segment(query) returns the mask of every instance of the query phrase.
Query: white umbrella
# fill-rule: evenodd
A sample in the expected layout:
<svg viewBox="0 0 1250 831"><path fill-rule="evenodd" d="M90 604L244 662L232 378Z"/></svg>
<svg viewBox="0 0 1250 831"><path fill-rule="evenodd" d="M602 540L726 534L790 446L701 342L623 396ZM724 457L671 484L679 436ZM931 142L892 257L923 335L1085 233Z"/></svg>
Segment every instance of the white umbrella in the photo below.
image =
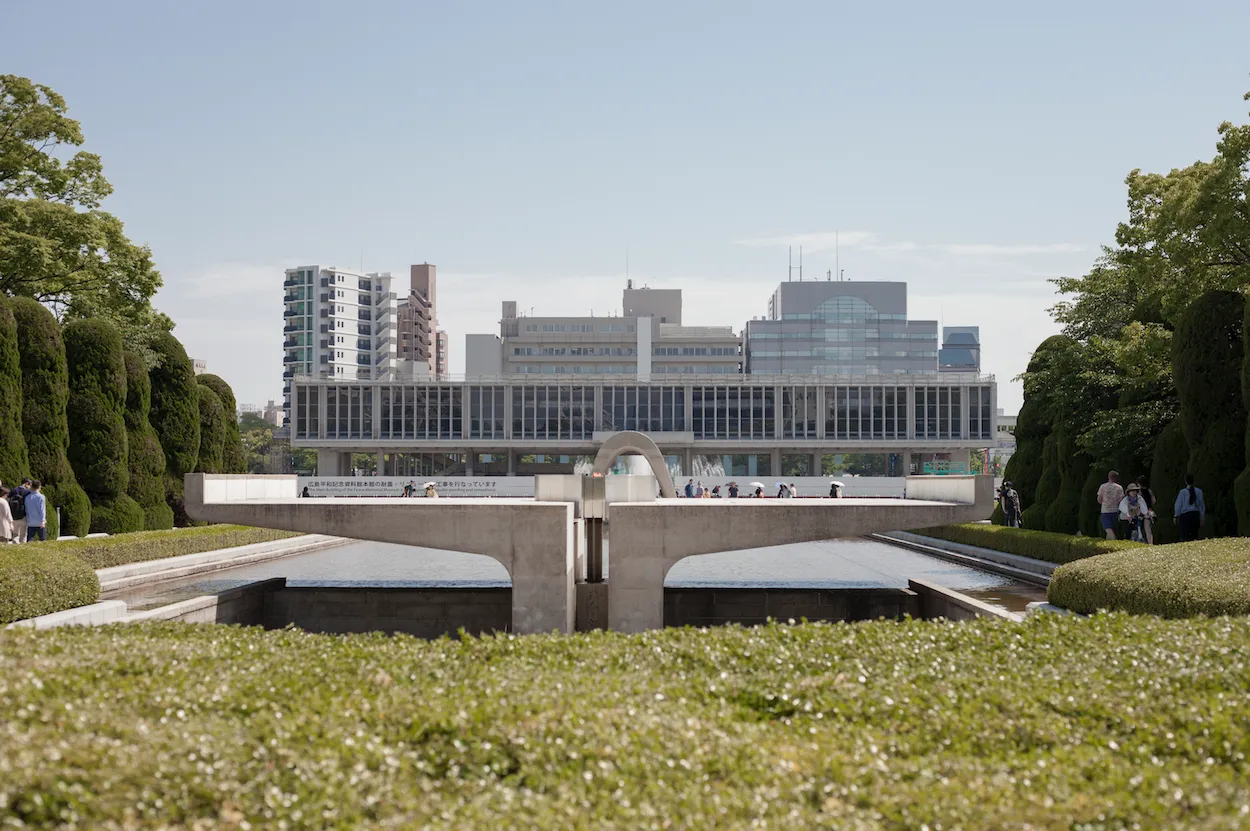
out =
<svg viewBox="0 0 1250 831"><path fill-rule="evenodd" d="M831 485L839 487L845 487L845 486L843 482L837 480L833 480L832 482L831 480Z"/></svg>
<svg viewBox="0 0 1250 831"><path fill-rule="evenodd" d="M753 489L762 489L766 486L761 482L749 482L749 487Z"/></svg>
<svg viewBox="0 0 1250 831"><path fill-rule="evenodd" d="M436 486L436 482L430 481L425 483L421 486L423 489L427 488L431 488Z"/></svg>

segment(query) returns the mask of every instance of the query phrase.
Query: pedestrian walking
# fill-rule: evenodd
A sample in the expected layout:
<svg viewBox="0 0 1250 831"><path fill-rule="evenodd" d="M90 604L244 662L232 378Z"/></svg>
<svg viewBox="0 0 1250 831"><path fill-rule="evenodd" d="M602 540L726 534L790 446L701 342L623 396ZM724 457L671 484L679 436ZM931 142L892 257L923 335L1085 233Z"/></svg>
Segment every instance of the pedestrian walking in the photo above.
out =
<svg viewBox="0 0 1250 831"><path fill-rule="evenodd" d="M310 498L309 488L308 486L304 486L300 495L301 498Z"/></svg>
<svg viewBox="0 0 1250 831"><path fill-rule="evenodd" d="M1000 502L1004 518L1004 523L1007 527L1020 528L1021 509L1019 495L1010 481L1004 481L1000 489Z"/></svg>
<svg viewBox="0 0 1250 831"><path fill-rule="evenodd" d="M1101 523L1107 539L1116 540L1116 531L1120 515L1119 505L1125 494L1124 490L1118 483L1118 473L1113 470L1108 473L1107 481L1100 486L1096 497L1100 506Z"/></svg>
<svg viewBox="0 0 1250 831"><path fill-rule="evenodd" d="M712 488L712 498L721 498L720 485L717 485Z"/></svg>
<svg viewBox="0 0 1250 831"><path fill-rule="evenodd" d="M1195 486L1193 473L1187 473L1185 477L1185 487L1178 493L1174 507L1174 518L1179 528L1179 538L1181 542L1197 540L1199 536L1200 530L1205 521L1205 504L1202 490Z"/></svg>
<svg viewBox="0 0 1250 831"><path fill-rule="evenodd" d="M790 498L796 498L798 494L797 493L797 488L796 484L792 482L789 486L789 494Z"/></svg>
<svg viewBox="0 0 1250 831"><path fill-rule="evenodd" d="M695 494L694 478L691 478L685 486L684 489L684 493L686 498L694 498Z"/></svg>
<svg viewBox="0 0 1250 831"><path fill-rule="evenodd" d="M704 495L704 489L701 480L696 484L694 494L695 498L702 498Z"/></svg>
<svg viewBox="0 0 1250 831"><path fill-rule="evenodd" d="M41 483L38 479L31 482L31 489L24 499L24 503L26 518L26 541L30 542L37 538L41 541L47 541L46 528L47 506L45 497L41 491Z"/></svg>
<svg viewBox="0 0 1250 831"><path fill-rule="evenodd" d="M1147 544L1153 545L1153 523L1157 519L1156 498L1149 486L1145 475L1140 475L1136 481L1140 489L1141 496L1145 499L1148 510L1148 513L1143 522L1145 536Z"/></svg>
<svg viewBox="0 0 1250 831"><path fill-rule="evenodd" d="M0 544L13 543L15 534L14 521L8 499L10 492L7 488L0 486Z"/></svg>
<svg viewBox="0 0 1250 831"><path fill-rule="evenodd" d="M739 498L739 489L736 482L730 482L728 488L728 492L729 498L734 499Z"/></svg>
<svg viewBox="0 0 1250 831"><path fill-rule="evenodd" d="M25 498L30 492L31 479L23 478L20 484L10 492L8 499L14 525L12 538L18 543L24 543L26 539L27 522L26 517Z"/></svg>

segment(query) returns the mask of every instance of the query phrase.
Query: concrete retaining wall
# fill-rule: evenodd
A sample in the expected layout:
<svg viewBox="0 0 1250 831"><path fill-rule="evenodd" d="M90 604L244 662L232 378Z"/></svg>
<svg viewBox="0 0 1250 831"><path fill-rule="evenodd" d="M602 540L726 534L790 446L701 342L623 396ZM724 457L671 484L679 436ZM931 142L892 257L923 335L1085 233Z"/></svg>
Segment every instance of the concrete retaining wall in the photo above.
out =
<svg viewBox="0 0 1250 831"><path fill-rule="evenodd" d="M351 540L313 534L298 537L121 565L96 570L102 593L107 594L138 585L217 571L346 544Z"/></svg>
<svg viewBox="0 0 1250 831"><path fill-rule="evenodd" d="M101 602L10 623L6 628L24 628L47 629L73 625L95 626L118 621L125 617L128 605L121 601L103 601Z"/></svg>
<svg viewBox="0 0 1250 831"><path fill-rule="evenodd" d="M874 620L880 618L901 619L906 615L920 617L920 603L915 593L902 589L767 589L681 588L669 587L664 589L664 626L711 626L735 623L746 625L763 624L769 620L848 621Z"/></svg>
<svg viewBox="0 0 1250 831"><path fill-rule="evenodd" d="M256 626L263 623L265 609L269 594L286 586L284 577L255 582L217 595L200 596L151 610L131 614L123 620L129 623L151 621L177 621L189 623L211 623Z"/></svg>
<svg viewBox="0 0 1250 831"><path fill-rule="evenodd" d="M291 624L310 633L358 633L379 631L403 633L429 638L455 633L461 628L474 635L495 631L511 631L511 588L387 589L383 588L281 587L270 593L265 603L263 625L271 630Z"/></svg>
<svg viewBox="0 0 1250 831"><path fill-rule="evenodd" d="M909 587L919 598L919 617L927 620L939 618L955 621L969 620L984 617L1016 621L1022 620L1022 616L990 605L950 589L924 581L909 580Z"/></svg>

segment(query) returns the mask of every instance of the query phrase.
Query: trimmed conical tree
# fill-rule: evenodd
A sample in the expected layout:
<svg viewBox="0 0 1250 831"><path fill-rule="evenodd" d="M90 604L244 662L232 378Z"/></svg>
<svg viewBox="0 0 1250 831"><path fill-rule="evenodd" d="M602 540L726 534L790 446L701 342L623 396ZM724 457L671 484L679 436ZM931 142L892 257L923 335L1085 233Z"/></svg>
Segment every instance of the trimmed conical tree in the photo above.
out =
<svg viewBox="0 0 1250 831"><path fill-rule="evenodd" d="M1080 529L1081 495L1090 467L1089 457L1077 449L1071 436L1064 430L1057 433L1057 461L1061 483L1058 492L1047 508L1045 516L1045 530L1053 532L1074 534Z"/></svg>
<svg viewBox="0 0 1250 831"><path fill-rule="evenodd" d="M192 365L182 345L172 334L162 333L153 340L151 347L157 358L157 365L150 371L151 391L150 421L159 439L166 460L165 485L166 500L174 514L176 524L183 527L189 523L184 506L184 475L195 471L200 442L200 422L198 408L198 389Z"/></svg>
<svg viewBox="0 0 1250 831"><path fill-rule="evenodd" d="M1059 437L1053 433L1043 441L1043 459L1042 474L1035 491L1032 504L1024 510L1021 516L1022 527L1032 530L1045 530L1047 510L1059 494L1061 483L1061 476L1058 458Z"/></svg>
<svg viewBox="0 0 1250 831"><path fill-rule="evenodd" d="M197 385L200 432L200 442L196 471L204 473L222 473L223 456L228 430L223 406L218 396L208 385Z"/></svg>
<svg viewBox="0 0 1250 831"><path fill-rule="evenodd" d="M48 536L68 535L83 536L89 532L91 508L87 495L78 484L66 454L69 441L66 410L69 394L65 350L58 323L51 313L33 298L18 297L9 301L17 325L20 366L22 378L23 433L26 440L32 477L41 481L48 504Z"/></svg>
<svg viewBox="0 0 1250 831"><path fill-rule="evenodd" d="M247 472L247 463L238 424L236 399L230 385L217 375L211 374L197 375L197 383L209 387L217 395L224 412L226 429L222 453L222 461L220 473L231 474L242 474Z"/></svg>
<svg viewBox="0 0 1250 831"><path fill-rule="evenodd" d="M1247 467L1239 475L1235 481L1234 492L1238 518L1238 533L1242 536L1250 536L1250 418L1248 420L1245 436L1245 452ZM1241 370L1241 384L1243 404L1246 410L1250 412L1250 298L1246 298L1243 325L1243 358Z"/></svg>
<svg viewBox="0 0 1250 831"><path fill-rule="evenodd" d="M12 487L20 482L22 478L29 475L29 461L25 439L22 430L22 385L16 321L6 299L0 294L0 482Z"/></svg>
<svg viewBox="0 0 1250 831"><path fill-rule="evenodd" d="M70 438L67 455L77 478L92 503L90 530L94 533L125 533L143 530L144 519L142 509L127 493L129 481L127 433L125 427L126 375L122 338L116 326L107 320L97 318L72 321L63 328L70 391L66 414Z"/></svg>
<svg viewBox="0 0 1250 831"><path fill-rule="evenodd" d="M155 431L150 423L151 385L147 369L140 355L127 350L124 357L127 380L125 419L128 441L129 495L140 507L144 515L144 528L148 530L160 530L173 528L174 515L166 500L164 480L166 467L165 458Z"/></svg>
<svg viewBox="0 0 1250 831"><path fill-rule="evenodd" d="M1156 543L1170 543L1179 540L1179 530L1173 518L1173 512L1176 496L1184 484L1184 477L1188 469L1190 452L1180 420L1176 419L1163 430L1156 442L1154 456L1151 463L1151 488L1157 501L1154 535Z"/></svg>
<svg viewBox="0 0 1250 831"><path fill-rule="evenodd" d="M1205 537L1236 536L1238 528L1237 510L1234 498L1234 483L1245 467L1247 416L1241 388L1245 300L1238 292L1212 291L1203 294L1190 303L1182 315L1172 341L1173 372L1180 406L1179 417L1190 452L1189 469L1204 492L1206 505Z"/></svg>

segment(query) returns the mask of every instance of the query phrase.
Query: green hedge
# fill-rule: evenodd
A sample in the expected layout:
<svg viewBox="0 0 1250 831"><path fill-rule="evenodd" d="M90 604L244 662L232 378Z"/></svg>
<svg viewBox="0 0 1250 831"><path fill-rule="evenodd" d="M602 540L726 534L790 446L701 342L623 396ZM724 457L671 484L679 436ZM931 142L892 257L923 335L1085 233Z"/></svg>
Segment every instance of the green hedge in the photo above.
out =
<svg viewBox="0 0 1250 831"><path fill-rule="evenodd" d="M1160 434L1155 445L1155 451L1151 466L1151 488L1157 500L1156 512L1157 518L1153 528L1155 543L1171 543L1179 540L1179 529L1173 518L1173 509L1177 495L1184 484L1184 477L1188 470L1189 447L1179 420L1173 420Z"/></svg>
<svg viewBox="0 0 1250 831"><path fill-rule="evenodd" d="M224 451L229 431L224 408L220 399L210 386L199 384L196 389L200 430L200 443L195 471L207 474L223 473L223 463Z"/></svg>
<svg viewBox="0 0 1250 831"><path fill-rule="evenodd" d="M1043 442L1043 459L1042 472L1037 484L1032 503L1022 511L1021 523L1024 528L1035 530L1045 530L1047 512L1052 502L1058 497L1062 481L1059 464L1059 435L1051 433Z"/></svg>
<svg viewBox="0 0 1250 831"><path fill-rule="evenodd" d="M144 515L144 529L159 530L173 528L174 513L166 501L164 480L166 467L165 457L155 431L150 423L151 387L148 371L140 355L128 350L124 355L127 377L127 392L125 418L127 433L129 478L128 493L139 505Z"/></svg>
<svg viewBox="0 0 1250 831"><path fill-rule="evenodd" d="M1172 618L1227 615L1250 615L1250 539L1225 538L1153 547L1144 546L1061 567L1055 571L1047 593L1050 602L1081 613L1090 613L1105 609Z"/></svg>
<svg viewBox="0 0 1250 831"><path fill-rule="evenodd" d="M439 828L1112 829L1234 829L1246 824L1250 697L1245 695L1250 626L1227 620L1167 621L1149 617L1036 615L1021 624L991 620L672 629L638 634L417 639L168 623L0 633L4 697L0 814L27 828Z"/></svg>
<svg viewBox="0 0 1250 831"><path fill-rule="evenodd" d="M298 536L293 532L233 525L215 525L184 529L140 532L110 537L75 540L62 540L48 546L75 555L95 569L240 546Z"/></svg>
<svg viewBox="0 0 1250 831"><path fill-rule="evenodd" d="M121 335L115 324L101 318L75 320L66 325L63 330L71 393L67 407L69 434L68 457L77 479L92 502L90 530L96 533L120 534L142 530L144 523L143 509L126 493L129 483L128 446L125 418L127 376Z"/></svg>
<svg viewBox="0 0 1250 831"><path fill-rule="evenodd" d="M69 439L66 411L69 396L68 373L65 350L58 322L40 302L28 297L16 297L9 301L17 326L22 385L23 431L28 450L31 476L43 482L48 505L48 536L55 537L63 530L67 536L83 536L89 532L91 506L88 496L79 485L66 455ZM60 528L58 524L56 508L60 508Z"/></svg>
<svg viewBox="0 0 1250 831"><path fill-rule="evenodd" d="M0 546L0 625L97 602L99 598L100 588L94 570L80 558L60 549L57 543L35 543L20 546L8 545Z"/></svg>
<svg viewBox="0 0 1250 831"><path fill-rule="evenodd" d="M225 380L214 374L203 374L196 377L198 383L211 389L217 396L223 408L225 421L225 434L222 455L221 473L230 474L247 474L247 458L242 443L237 414L237 402L231 387Z"/></svg>
<svg viewBox="0 0 1250 831"><path fill-rule="evenodd" d="M1205 533L1210 536L1230 536L1238 534L1238 515L1234 497L1236 480L1246 467L1247 415L1241 388L1245 299L1239 292L1211 291L1201 295L1186 307L1172 340L1173 373L1180 407L1179 417L1189 449L1188 469L1204 492L1206 507Z"/></svg>
<svg viewBox="0 0 1250 831"><path fill-rule="evenodd" d="M200 445L200 422L197 385L192 365L182 345L171 333L161 333L151 344L159 364L150 370L151 394L150 422L156 433L164 454L166 465L164 480L165 497L177 525L186 525L189 521L185 513L183 483L184 475L195 471Z"/></svg>
<svg viewBox="0 0 1250 831"><path fill-rule="evenodd" d="M1059 564L1067 563L1093 556L1130 548L1134 550L1142 548L1142 544L1121 540L1111 540L983 524L963 524L925 529L915 533L952 542L975 546Z"/></svg>
<svg viewBox="0 0 1250 831"><path fill-rule="evenodd" d="M20 483L21 478L29 475L29 461L25 439L22 432L22 387L17 328L14 316L4 296L0 293L0 482L12 487Z"/></svg>

